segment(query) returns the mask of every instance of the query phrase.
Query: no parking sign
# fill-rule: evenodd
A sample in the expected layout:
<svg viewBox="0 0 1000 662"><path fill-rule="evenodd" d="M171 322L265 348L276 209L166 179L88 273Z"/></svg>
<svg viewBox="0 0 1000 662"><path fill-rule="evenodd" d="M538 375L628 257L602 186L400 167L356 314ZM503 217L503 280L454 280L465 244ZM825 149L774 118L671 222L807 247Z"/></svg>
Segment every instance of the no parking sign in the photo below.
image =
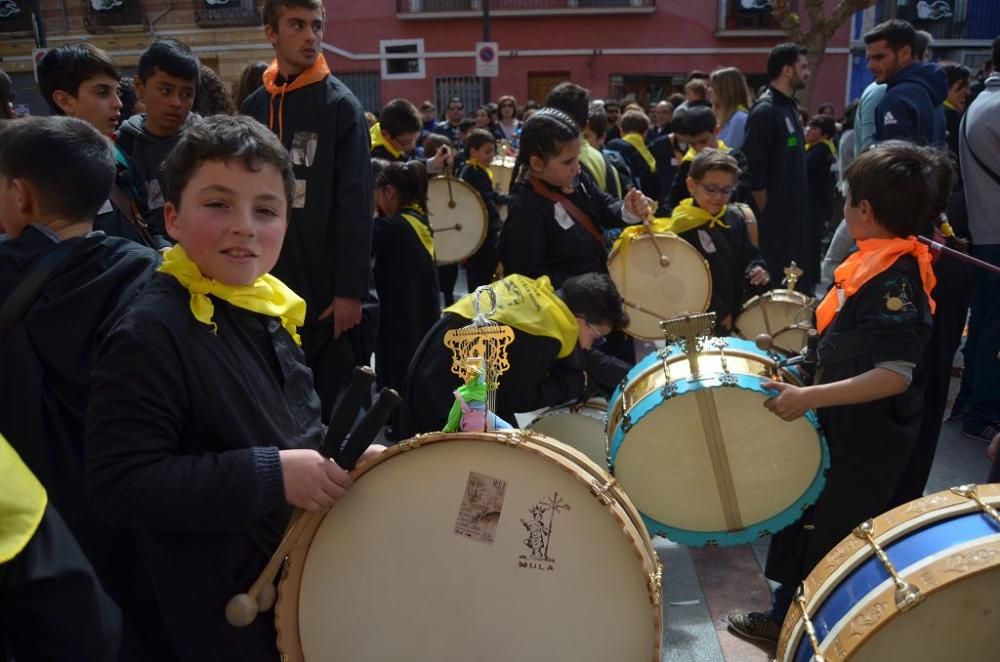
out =
<svg viewBox="0 0 1000 662"><path fill-rule="evenodd" d="M497 42L477 42L475 47L476 59L476 76L481 77L497 77L499 68L499 54Z"/></svg>

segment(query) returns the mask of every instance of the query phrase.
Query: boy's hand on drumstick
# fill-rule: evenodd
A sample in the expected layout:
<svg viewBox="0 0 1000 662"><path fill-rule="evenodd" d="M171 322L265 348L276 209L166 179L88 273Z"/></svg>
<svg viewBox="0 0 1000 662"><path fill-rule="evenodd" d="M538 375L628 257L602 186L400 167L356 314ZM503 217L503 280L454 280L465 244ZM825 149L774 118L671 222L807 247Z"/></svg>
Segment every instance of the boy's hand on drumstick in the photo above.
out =
<svg viewBox="0 0 1000 662"><path fill-rule="evenodd" d="M986 451L988 458L993 462L995 462L997 458L998 452L1000 452L1000 432L995 436L994 436Z"/></svg>
<svg viewBox="0 0 1000 662"><path fill-rule="evenodd" d="M811 407L808 387L799 387L786 383L771 381L767 381L762 385L766 389L777 391L777 395L764 401L764 407L786 421L792 421L804 415Z"/></svg>
<svg viewBox="0 0 1000 662"><path fill-rule="evenodd" d="M286 500L291 505L312 512L322 512L330 509L352 484L352 480L348 473L331 460L314 450L306 449L279 450Z"/></svg>
<svg viewBox="0 0 1000 662"><path fill-rule="evenodd" d="M762 286L767 285L770 281L769 272L760 266L754 266L747 275L748 282L755 286Z"/></svg>
<svg viewBox="0 0 1000 662"><path fill-rule="evenodd" d="M641 220L647 220L654 213L656 206L656 202L645 196L642 192L637 189L632 189L625 197L624 201L626 210L635 217Z"/></svg>
<svg viewBox="0 0 1000 662"><path fill-rule="evenodd" d="M428 162L428 171L433 173L440 172L451 167L451 153L447 145L441 145L433 157Z"/></svg>

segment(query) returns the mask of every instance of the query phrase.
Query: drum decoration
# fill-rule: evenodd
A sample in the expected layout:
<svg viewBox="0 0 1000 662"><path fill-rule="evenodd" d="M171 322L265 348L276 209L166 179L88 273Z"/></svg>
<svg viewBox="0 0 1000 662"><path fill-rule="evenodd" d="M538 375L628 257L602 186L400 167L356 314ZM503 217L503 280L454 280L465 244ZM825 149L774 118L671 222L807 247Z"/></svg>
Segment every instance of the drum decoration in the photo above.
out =
<svg viewBox="0 0 1000 662"><path fill-rule="evenodd" d="M659 322L681 315L704 312L711 303L712 283L708 262L694 247L674 233L633 226L625 231L610 253L608 261L608 272L620 293L631 320L625 331L635 337L648 340L662 339Z"/></svg>
<svg viewBox="0 0 1000 662"><path fill-rule="evenodd" d="M602 398L593 398L584 402L567 404L546 409L538 413L532 421L528 424L527 428L553 438L578 450L603 469L607 469L607 457L608 453L606 433L608 402Z"/></svg>
<svg viewBox="0 0 1000 662"><path fill-rule="evenodd" d="M779 531L799 518L804 508L814 502L822 490L830 454L814 411L790 423L782 420L761 406L773 394L762 386L769 379L801 384L795 369L779 368L775 359L743 339L709 337L714 313L681 317L662 324L670 345L643 358L631 371L610 399L608 433L610 469L644 516L648 531L687 545L729 545L750 542L763 535Z"/></svg>
<svg viewBox="0 0 1000 662"><path fill-rule="evenodd" d="M513 330L508 326L499 324L488 317L496 312L497 298L492 286L480 286L473 292L474 318L469 325L447 331L444 338L444 344L452 353L452 373L461 378L463 383L456 391L456 404L462 411L459 429L469 431L471 425L476 425L479 431L488 431L501 427L511 427L496 417L496 396L500 378L510 367L507 354L507 347L514 339ZM483 295L489 296L491 307L485 313L481 308L480 300ZM481 423L472 424L481 416Z"/></svg>
<svg viewBox="0 0 1000 662"><path fill-rule="evenodd" d="M437 264L444 265L457 263L475 254L486 240L488 225L488 217L486 207L476 189L466 182L454 178L449 174L431 178L428 183L427 204L429 223L434 237L435 257Z"/></svg>
<svg viewBox="0 0 1000 662"><path fill-rule="evenodd" d="M1000 624L1000 513L1000 484L961 486L917 499L863 523L821 560L802 584L782 626L777 652L777 662L850 659L855 662L897 662L916 660L980 660L997 659Z"/></svg>
<svg viewBox="0 0 1000 662"><path fill-rule="evenodd" d="M796 284L804 272L793 262L784 270L785 276L782 283L787 289L777 289L749 299L735 322L735 327L741 337L752 341L762 334L771 335L775 347L788 354L797 354L805 348L808 332L814 328L813 315L815 300L795 290Z"/></svg>
<svg viewBox="0 0 1000 662"><path fill-rule="evenodd" d="M427 434L402 442L354 472L352 489L328 513L306 514L299 537L286 556L275 613L279 652L289 662L348 660L354 662L470 660L573 660L577 662L654 662L660 660L662 569L637 511L611 477L576 451L535 432L515 430L494 433ZM405 545L407 560L401 559L393 538Z"/></svg>

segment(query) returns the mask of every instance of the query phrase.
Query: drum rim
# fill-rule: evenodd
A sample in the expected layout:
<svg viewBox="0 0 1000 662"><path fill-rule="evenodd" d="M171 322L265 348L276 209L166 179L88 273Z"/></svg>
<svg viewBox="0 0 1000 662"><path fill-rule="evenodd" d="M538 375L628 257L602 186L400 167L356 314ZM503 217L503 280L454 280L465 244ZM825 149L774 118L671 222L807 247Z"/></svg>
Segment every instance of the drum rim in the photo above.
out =
<svg viewBox="0 0 1000 662"><path fill-rule="evenodd" d="M885 550L897 542L930 526L982 512L974 501L944 490L898 506L874 518L875 539ZM827 553L803 582L807 611L813 618L822 611L827 601L843 581L874 556L869 546L853 534L849 534ZM789 662L795 658L802 645L809 645L803 639L805 629L799 605L793 601L780 632L776 660ZM931 585L920 583L919 587L924 594L931 594L980 572L1000 565L1000 556L972 572L954 576L951 582L942 581ZM995 507L1000 506L1000 484L981 484L977 486L981 499ZM901 576L912 577L916 570L923 571L947 560L946 550L954 548L946 548L937 554L940 558L922 568L919 563L897 569ZM890 607L880 617L870 632L876 632L899 614L893 599L884 600ZM982 537L964 541L954 547L977 547L981 544L995 546L995 540L984 542ZM841 632L829 641L847 646L845 638ZM881 596L882 590L875 588L865 595ZM849 647L852 652L861 642L856 642ZM946 576L943 572L934 572L935 576Z"/></svg>
<svg viewBox="0 0 1000 662"><path fill-rule="evenodd" d="M708 309L711 303L713 288L710 266L707 260L692 244L673 232L667 231L648 232L634 236L625 241L634 242L650 235L671 239L676 239L686 246L701 262L707 276L708 285L706 299L699 311L687 311L686 314L703 313ZM611 264L615 257L621 252L624 241L611 249L606 262L608 273L616 287L620 287L611 273ZM633 331L626 327L624 331L630 336L644 340L659 340L663 338L662 334L651 336L645 336Z"/></svg>
<svg viewBox="0 0 1000 662"><path fill-rule="evenodd" d="M474 440L521 448L552 462L586 486L605 510L619 523L622 536L632 548L645 579L653 616L654 660L658 660L661 653L663 632L662 603L662 566L649 534L643 525L639 512L613 478L579 451L545 435L528 430L512 430L495 433L434 433L420 434L389 448L372 460L364 462L351 472L352 479L356 482L375 467L397 456L436 442ZM301 585L311 542L329 511L319 513L305 512L299 525L299 535L287 554L277 589L274 616L279 652L289 660L304 660L299 619L299 602ZM602 486L600 478L608 478Z"/></svg>
<svg viewBox="0 0 1000 662"><path fill-rule="evenodd" d="M482 198L476 189L467 182L459 178L442 175L438 175L428 179L428 185L432 182L438 180L451 180L452 184L460 187L464 187L473 193L475 199L478 203L482 216L481 234L476 244L476 248L468 255L453 261L442 261L437 259L435 250L435 264L438 266L446 266L459 263L475 254L482 247L488 235L489 227L489 218L487 209ZM428 226L430 226L430 211L428 208Z"/></svg>
<svg viewBox="0 0 1000 662"><path fill-rule="evenodd" d="M751 308L764 301L770 301L794 304L803 308L808 308L814 311L817 303L816 299L795 290L783 289L775 289L749 298L743 306L739 314L734 321L734 327L740 337L753 342L754 338L747 337L740 327L740 320ZM791 331L800 331L807 332L815 328L814 326L795 323L778 330L773 336L776 348L790 354L798 354L805 347L805 343L797 349L780 345L777 341L778 336Z"/></svg>

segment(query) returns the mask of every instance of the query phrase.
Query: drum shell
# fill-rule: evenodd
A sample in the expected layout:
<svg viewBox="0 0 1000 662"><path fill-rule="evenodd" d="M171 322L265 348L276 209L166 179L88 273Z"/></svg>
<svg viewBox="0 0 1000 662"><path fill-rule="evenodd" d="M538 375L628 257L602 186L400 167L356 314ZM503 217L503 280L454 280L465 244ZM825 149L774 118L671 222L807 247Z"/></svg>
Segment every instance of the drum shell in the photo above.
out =
<svg viewBox="0 0 1000 662"><path fill-rule="evenodd" d="M574 403L545 409L537 414L527 427L557 440L579 451L604 470L608 467L608 449L606 432L608 404L603 398L595 398L578 405Z"/></svg>
<svg viewBox="0 0 1000 662"><path fill-rule="evenodd" d="M452 178L439 176L429 179L427 200L429 225L433 231L436 263L440 265L455 264L475 254L486 240L488 232L488 216L485 204L476 189L466 182ZM453 208L449 206L449 199L457 205ZM457 225L461 225L461 229L450 229Z"/></svg>
<svg viewBox="0 0 1000 662"><path fill-rule="evenodd" d="M663 339L659 325L659 321L684 314L705 312L711 303L712 281L707 261L693 246L672 232L656 232L656 246L648 233L625 239L609 254L608 271L625 302L631 321L625 331L635 337L648 340ZM669 267L660 266L657 246L670 261Z"/></svg>
<svg viewBox="0 0 1000 662"><path fill-rule="evenodd" d="M774 347L788 354L798 354L806 347L808 331L814 328L812 321L814 300L799 292L792 290L775 290L753 297L747 301L735 323L741 337L751 341L761 334L772 336Z"/></svg>
<svg viewBox="0 0 1000 662"><path fill-rule="evenodd" d="M923 593L923 602L904 612L897 607L892 579L867 542L853 534L845 538L821 560L803 583L803 595L824 656L829 660L897 662L921 659L996 659L998 649L1000 577L1000 524L989 520L974 501L945 490L904 504L873 519L874 536L902 578ZM804 662L812 659L813 651L806 633L800 605L793 603L781 629L776 658L779 662ZM1000 485L978 485L979 497L995 508L1000 507Z"/></svg>
<svg viewBox="0 0 1000 662"><path fill-rule="evenodd" d="M610 400L608 431L611 470L640 510L651 533L664 535L676 542L695 546L742 544L790 525L821 494L830 454L814 411L793 422L785 422L761 406L770 395L762 384L773 375L774 361L748 341L734 338L714 339L715 344L725 341L724 354L710 347L699 354L699 374L694 376L687 358L676 345L649 355L634 367ZM783 381L801 384L797 371L784 369L778 373ZM624 467L621 462L624 453L630 454ZM721 451L712 439L721 440ZM709 416L714 407L716 420ZM662 368L665 359L669 374Z"/></svg>
<svg viewBox="0 0 1000 662"><path fill-rule="evenodd" d="M523 474L509 475L507 498L516 503L523 482L544 465L544 474L558 477L566 491L558 490L579 514L603 512L609 517L600 524L619 531L617 557L628 559L628 574L617 578L626 588L616 599L631 594L628 604L615 606L633 614L646 614L634 622L642 638L632 646L633 654L617 659L658 660L662 630L659 577L663 573L638 513L608 475L576 451L542 435L525 431L423 435L391 448L374 461L354 471L355 485L330 513L310 515L285 564L276 611L279 651L289 660L365 660L406 659L415 662L446 659L556 659L552 657L524 657L517 640L518 631L488 615L493 602L522 599L501 612L514 621L534 608L527 596L514 594L525 581L545 592L544 577L558 578L560 570L523 569L516 558L500 567L483 564L494 548L476 540L466 540L451 530L461 498L447 505L447 530L430 530L433 540L440 536L447 545L461 545L470 554L469 565L440 561L418 545L427 533L405 540L408 557L390 565L365 557L373 566L365 571L374 577L398 572L419 584L443 571L443 584L435 590L414 593L391 584L392 595L353 577L361 572L351 567L339 575L364 584L368 592L321 610L309 609L316 596L329 593L327 583L316 584L316 571L326 572L326 566L357 555L357 550L337 548L336 558L313 557L318 539L322 549L325 519L351 517L351 509L371 507L375 493L361 486L404 470L412 479L398 487L408 493L393 500L404 513L392 513L396 520L422 529L432 521L416 521L423 508L440 501L422 498L425 485L437 489L438 478L408 471L417 462L436 467L451 443L460 454L477 453L480 446L488 452L471 464L446 468L445 484L472 471L489 473L495 465L483 458L513 456L531 464ZM337 631L337 627L351 629L346 618L362 618L371 631L359 633L381 645L405 647L405 653L390 658L375 648L347 651L340 643L359 635ZM508 515L506 499L498 520L496 547L502 548L513 534L519 547L525 532L516 518L529 516L516 508ZM480 575L490 572L532 573L510 581L503 591L486 595L478 592ZM609 635L596 625L608 615L599 605L605 594L580 599L593 620L595 646ZM552 646L577 633L559 630L554 617L537 623L541 630L550 629ZM436 617L439 612L454 611L459 615L436 628L425 628L412 622ZM553 563L558 566L571 553L564 542L556 551L557 541L553 538ZM439 596L454 593L457 586L463 604L433 605ZM372 540L379 535L378 522L366 522L357 530ZM443 654L430 651L441 646L458 648L465 643L475 648L475 655L466 649ZM393 633L386 638L385 623L393 623ZM394 527L382 534L407 535ZM340 538L353 546L358 542L351 536ZM311 586L312 599L299 594ZM317 647L316 635L327 640ZM369 642L352 642L360 646L373 645Z"/></svg>

